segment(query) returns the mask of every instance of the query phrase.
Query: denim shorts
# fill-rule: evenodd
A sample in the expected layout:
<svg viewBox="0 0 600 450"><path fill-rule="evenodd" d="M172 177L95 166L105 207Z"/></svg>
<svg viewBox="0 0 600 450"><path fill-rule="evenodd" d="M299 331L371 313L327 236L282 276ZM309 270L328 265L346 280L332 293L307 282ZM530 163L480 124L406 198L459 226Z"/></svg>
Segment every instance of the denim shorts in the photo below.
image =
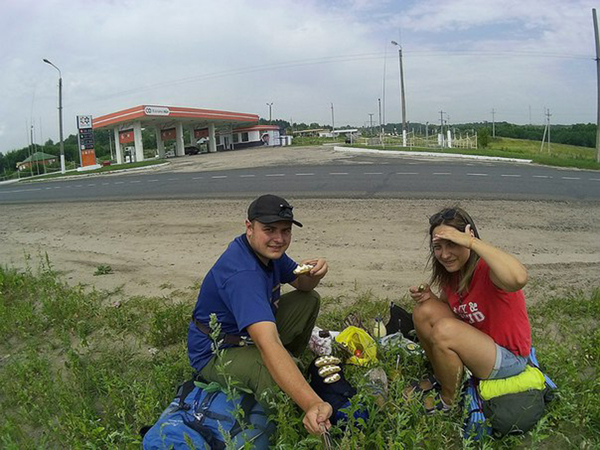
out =
<svg viewBox="0 0 600 450"><path fill-rule="evenodd" d="M520 374L525 368L529 357L517 356L507 349L497 344L496 345L496 358L493 369L487 379L497 379L506 378Z"/></svg>

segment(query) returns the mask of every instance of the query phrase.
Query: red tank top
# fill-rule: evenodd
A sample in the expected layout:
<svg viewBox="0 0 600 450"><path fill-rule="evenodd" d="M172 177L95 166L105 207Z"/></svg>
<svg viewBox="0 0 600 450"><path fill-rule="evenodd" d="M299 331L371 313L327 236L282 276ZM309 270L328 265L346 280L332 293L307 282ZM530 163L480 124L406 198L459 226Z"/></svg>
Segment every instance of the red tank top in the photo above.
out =
<svg viewBox="0 0 600 450"><path fill-rule="evenodd" d="M467 323L488 335L499 345L506 348L514 354L525 357L529 356L531 345L531 331L525 304L524 294L521 290L514 292L506 292L495 286L491 280L489 273L490 269L486 262L480 258L478 262L469 287L468 292L460 294L449 287L444 287L444 291L448 299L449 304L454 313Z"/></svg>

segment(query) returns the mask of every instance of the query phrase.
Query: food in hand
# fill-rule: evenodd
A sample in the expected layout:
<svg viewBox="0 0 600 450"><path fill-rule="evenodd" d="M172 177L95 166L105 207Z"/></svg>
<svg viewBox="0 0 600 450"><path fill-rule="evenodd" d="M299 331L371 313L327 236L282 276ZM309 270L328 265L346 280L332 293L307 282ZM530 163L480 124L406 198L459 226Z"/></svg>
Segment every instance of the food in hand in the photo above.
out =
<svg viewBox="0 0 600 450"><path fill-rule="evenodd" d="M304 274L309 272L316 266L309 264L301 264L296 267L293 272L295 275L299 275Z"/></svg>
<svg viewBox="0 0 600 450"><path fill-rule="evenodd" d="M327 384L335 383L341 379L341 377L339 373L335 373L335 374L329 376L325 378L324 378L323 382Z"/></svg>
<svg viewBox="0 0 600 450"><path fill-rule="evenodd" d="M316 359L315 362L315 366L319 368L322 367L330 365L336 365L341 363L340 359L334 356L326 355L328 356L322 356Z"/></svg>
<svg viewBox="0 0 600 450"><path fill-rule="evenodd" d="M341 371L340 367L336 365L329 365L321 367L318 371L318 374L323 378L325 378Z"/></svg>
<svg viewBox="0 0 600 450"><path fill-rule="evenodd" d="M424 292L426 288L426 285L424 284L420 284L418 287L418 292Z"/></svg>

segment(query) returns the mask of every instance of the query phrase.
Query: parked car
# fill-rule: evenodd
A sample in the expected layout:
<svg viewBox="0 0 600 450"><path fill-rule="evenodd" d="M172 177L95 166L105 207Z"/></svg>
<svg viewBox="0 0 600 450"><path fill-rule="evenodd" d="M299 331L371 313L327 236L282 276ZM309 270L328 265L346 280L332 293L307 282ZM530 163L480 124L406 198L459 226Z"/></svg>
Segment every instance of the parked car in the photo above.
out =
<svg viewBox="0 0 600 450"><path fill-rule="evenodd" d="M195 155L199 153L200 153L200 149L198 147L194 146L186 146L184 149L184 153L187 155Z"/></svg>

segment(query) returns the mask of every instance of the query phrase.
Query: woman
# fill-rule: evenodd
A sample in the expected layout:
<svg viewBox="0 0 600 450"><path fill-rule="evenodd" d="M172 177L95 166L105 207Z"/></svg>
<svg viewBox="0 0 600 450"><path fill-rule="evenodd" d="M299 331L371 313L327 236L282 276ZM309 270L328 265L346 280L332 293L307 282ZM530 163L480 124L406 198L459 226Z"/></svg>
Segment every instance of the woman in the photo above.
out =
<svg viewBox="0 0 600 450"><path fill-rule="evenodd" d="M431 285L440 289L439 296L435 295L428 285L410 288L410 294L416 303L413 313L415 328L421 344L433 366L435 376L412 384L406 391L406 395L431 392L436 395L425 397L425 408L428 413L448 410L453 405L465 365L478 379L491 379L504 378L519 374L525 369L531 345L531 333L523 294L521 290L527 281L527 272L523 265L514 257L481 240L471 217L461 207L445 208L429 218L429 230L432 268Z"/></svg>

